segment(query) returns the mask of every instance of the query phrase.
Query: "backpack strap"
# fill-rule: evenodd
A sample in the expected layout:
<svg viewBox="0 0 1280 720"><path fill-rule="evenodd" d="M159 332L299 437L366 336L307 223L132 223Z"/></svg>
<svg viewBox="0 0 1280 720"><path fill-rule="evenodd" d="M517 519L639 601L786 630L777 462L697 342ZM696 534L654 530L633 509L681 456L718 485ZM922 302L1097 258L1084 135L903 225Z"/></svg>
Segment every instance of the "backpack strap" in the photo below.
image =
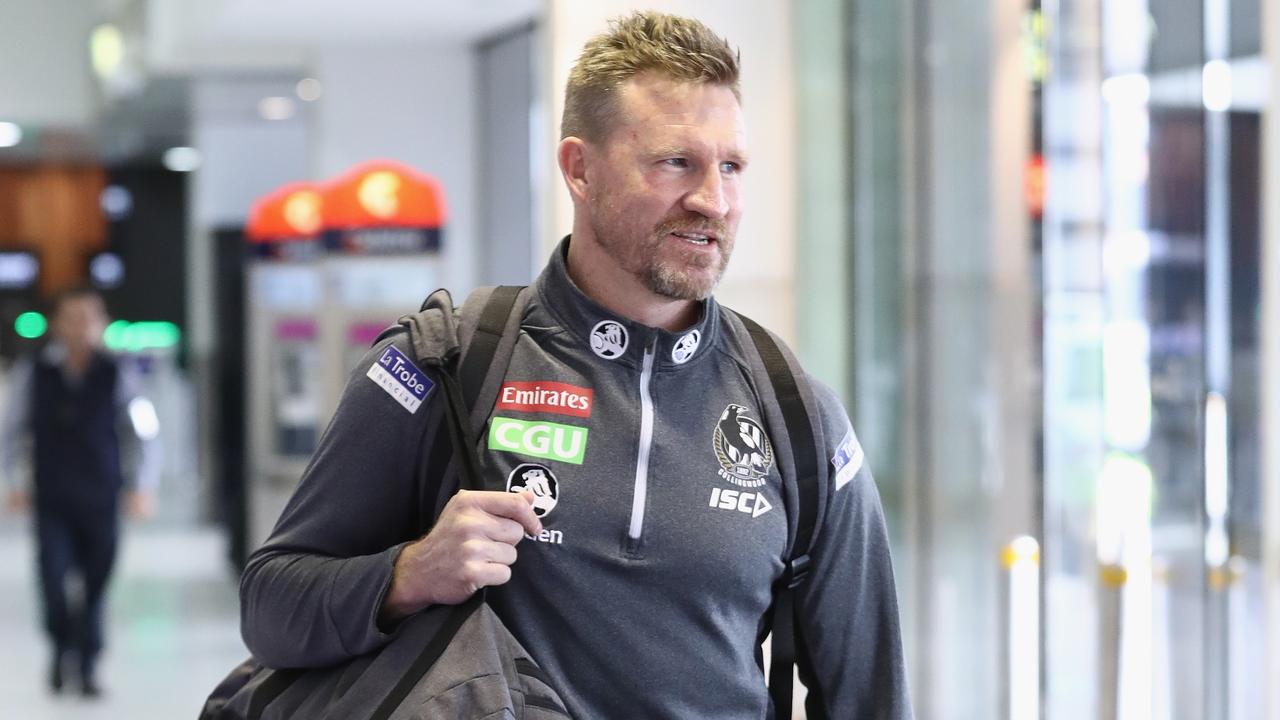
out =
<svg viewBox="0 0 1280 720"><path fill-rule="evenodd" d="M383 331L374 344L407 329L415 363L436 368L446 403L444 415L430 443L423 443L427 453L418 463L418 488L428 496L420 499L420 527L425 531L433 521L443 488L441 482L428 482L432 473L439 475L455 459L462 463L461 487L470 487L479 478L473 466L474 452L460 455L454 449L461 447L473 447L471 425L463 413L458 428L450 421L460 410L473 411L485 380L494 370L504 374L511 355L498 356L502 339L509 325L518 328L527 295L522 286L481 287L472 292L461 312L456 309L447 290L437 290L428 295L417 312L401 317L397 323Z"/></svg>
<svg viewBox="0 0 1280 720"><path fill-rule="evenodd" d="M783 573L776 587L771 630L772 640L771 663L768 683L776 720L790 720L792 711L793 671L797 656L798 634L795 621L795 590L806 580L810 563L809 553L813 542L819 509L821 487L818 458L822 454L812 420L804 405L798 381L777 341L758 323L735 311L747 330L772 385L790 444L794 467L794 479L798 501L794 519L794 539Z"/></svg>
<svg viewBox="0 0 1280 720"><path fill-rule="evenodd" d="M489 373L495 355L523 286L498 286L493 289L479 317L458 373L464 400L467 408L474 408L484 382ZM503 363L504 372L507 363Z"/></svg>

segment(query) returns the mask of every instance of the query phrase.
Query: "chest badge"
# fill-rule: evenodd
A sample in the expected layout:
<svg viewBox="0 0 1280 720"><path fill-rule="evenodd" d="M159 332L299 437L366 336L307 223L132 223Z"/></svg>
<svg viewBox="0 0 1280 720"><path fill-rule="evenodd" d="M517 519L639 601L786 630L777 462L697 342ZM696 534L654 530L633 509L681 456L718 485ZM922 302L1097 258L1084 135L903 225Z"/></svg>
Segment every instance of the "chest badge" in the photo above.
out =
<svg viewBox="0 0 1280 720"><path fill-rule="evenodd" d="M558 504L559 494L559 484L555 476L549 468L543 465L534 463L525 463L514 468L508 476L507 485L508 492L530 491L534 497L533 507L536 516L542 518L549 514Z"/></svg>
<svg viewBox="0 0 1280 720"><path fill-rule="evenodd" d="M766 483L769 470L773 463L773 451L768 437L758 421L746 415L747 407L731 403L725 409L715 427L713 434L713 449L721 467L719 474L722 478L738 486L749 488L760 487Z"/></svg>

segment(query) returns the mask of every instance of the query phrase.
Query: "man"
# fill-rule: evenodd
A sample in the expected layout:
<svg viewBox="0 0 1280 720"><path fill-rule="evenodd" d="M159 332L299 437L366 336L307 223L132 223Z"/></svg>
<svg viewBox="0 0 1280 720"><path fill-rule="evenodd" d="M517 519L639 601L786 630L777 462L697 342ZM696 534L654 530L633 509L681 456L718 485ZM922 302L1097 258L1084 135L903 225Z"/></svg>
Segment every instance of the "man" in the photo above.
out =
<svg viewBox="0 0 1280 720"><path fill-rule="evenodd" d="M47 681L54 693L63 690L65 664L76 655L81 691L88 698L101 694L94 669L102 647L105 592L117 548L119 497L126 484L121 460L136 461L136 480L128 494L129 511L136 517L150 516L158 477L158 456L154 441L159 428L153 406L137 393L137 379L100 347L107 318L102 298L90 289L72 289L57 296L52 313L51 342L35 355L18 361L10 372L10 390L0 435L0 464L10 482L9 508L21 512L34 505L38 563L45 626L54 651ZM31 439L32 488L20 484L16 470L26 439ZM67 601L66 582L73 572L82 579L81 601L74 606Z"/></svg>
<svg viewBox="0 0 1280 720"><path fill-rule="evenodd" d="M444 410L438 396L412 412L364 374L378 358L412 353L403 335L376 346L350 384L315 457L268 543L251 557L242 582L242 631L251 650L268 665L314 667L379 648L398 619L431 605L459 603L484 586L494 609L555 682L574 718L762 718L770 712L767 688L755 655L788 547L785 489L751 371L751 344L741 323L709 297L730 258L741 213L740 181L747 164L736 53L698 21L644 12L614 23L610 32L589 42L569 79L558 162L575 207L573 228L537 281L480 452L481 471L511 492L461 492L447 501L432 532L416 538L414 467ZM831 391L813 382L822 440L833 465L808 580L799 591L801 663L814 705L839 718L910 717L890 559L878 496L845 413Z"/></svg>

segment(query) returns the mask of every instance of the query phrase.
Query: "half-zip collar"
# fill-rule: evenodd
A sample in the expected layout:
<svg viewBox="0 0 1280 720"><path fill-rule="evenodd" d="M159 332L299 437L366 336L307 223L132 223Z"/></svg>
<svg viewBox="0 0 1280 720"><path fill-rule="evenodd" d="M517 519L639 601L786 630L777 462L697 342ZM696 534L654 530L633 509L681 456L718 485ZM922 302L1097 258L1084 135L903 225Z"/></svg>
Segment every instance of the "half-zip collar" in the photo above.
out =
<svg viewBox="0 0 1280 720"><path fill-rule="evenodd" d="M678 333L640 324L613 313L591 300L574 284L567 271L567 255L570 237L566 236L556 248L550 261L535 283L535 288L546 307L587 351L602 361L619 363L638 371L643 368L645 352L652 344L654 350L653 369L657 371L676 370L696 364L719 342L719 308L713 297L701 302L701 316L696 324Z"/></svg>

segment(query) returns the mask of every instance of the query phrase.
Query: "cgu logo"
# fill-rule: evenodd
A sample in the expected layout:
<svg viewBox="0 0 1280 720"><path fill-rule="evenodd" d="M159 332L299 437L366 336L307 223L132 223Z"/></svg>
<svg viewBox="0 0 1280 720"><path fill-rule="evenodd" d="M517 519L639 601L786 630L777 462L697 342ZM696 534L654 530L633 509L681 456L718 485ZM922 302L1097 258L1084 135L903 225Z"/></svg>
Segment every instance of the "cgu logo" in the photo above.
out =
<svg viewBox="0 0 1280 720"><path fill-rule="evenodd" d="M713 488L709 506L726 510L734 510L751 515L754 519L766 513L773 507L761 493L746 492L730 489Z"/></svg>
<svg viewBox="0 0 1280 720"><path fill-rule="evenodd" d="M582 464L588 437L588 429L580 427L548 422L533 422L495 416L492 421L488 441L488 448L574 464Z"/></svg>

